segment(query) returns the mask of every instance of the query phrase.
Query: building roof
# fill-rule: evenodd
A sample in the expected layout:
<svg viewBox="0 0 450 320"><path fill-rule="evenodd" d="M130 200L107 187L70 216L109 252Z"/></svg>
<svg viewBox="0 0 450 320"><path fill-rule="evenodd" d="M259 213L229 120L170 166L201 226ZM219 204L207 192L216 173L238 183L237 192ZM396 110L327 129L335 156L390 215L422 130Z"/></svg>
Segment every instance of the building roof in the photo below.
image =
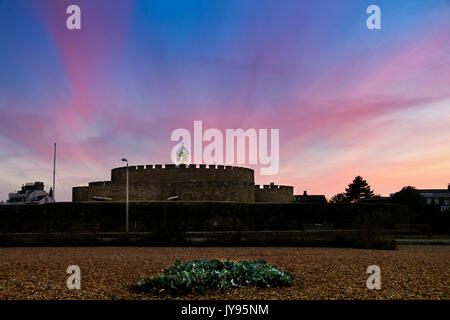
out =
<svg viewBox="0 0 450 320"><path fill-rule="evenodd" d="M184 154L189 154L189 150L185 147L184 148L184 144L182 144L182 146L178 149L176 153L179 154L183 153Z"/></svg>
<svg viewBox="0 0 450 320"><path fill-rule="evenodd" d="M448 189L419 189L417 190L421 193L450 193L450 190Z"/></svg>
<svg viewBox="0 0 450 320"><path fill-rule="evenodd" d="M418 192L424 196L441 196L450 197L450 184L449 184L447 189L418 189Z"/></svg>
<svg viewBox="0 0 450 320"><path fill-rule="evenodd" d="M294 198L296 202L326 202L326 197L323 195L309 195L305 193L302 195L294 195Z"/></svg>

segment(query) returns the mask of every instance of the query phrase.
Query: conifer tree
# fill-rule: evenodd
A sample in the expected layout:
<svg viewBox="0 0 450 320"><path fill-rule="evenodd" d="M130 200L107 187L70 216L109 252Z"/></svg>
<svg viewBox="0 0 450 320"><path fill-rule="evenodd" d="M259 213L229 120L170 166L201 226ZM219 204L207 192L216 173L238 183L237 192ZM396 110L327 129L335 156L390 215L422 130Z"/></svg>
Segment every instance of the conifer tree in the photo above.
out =
<svg viewBox="0 0 450 320"><path fill-rule="evenodd" d="M365 199L369 199L373 197L374 195L373 191L367 181L362 178L361 176L358 176L354 178L353 182L348 185L348 188L345 189L345 196L346 200L350 202L354 202Z"/></svg>

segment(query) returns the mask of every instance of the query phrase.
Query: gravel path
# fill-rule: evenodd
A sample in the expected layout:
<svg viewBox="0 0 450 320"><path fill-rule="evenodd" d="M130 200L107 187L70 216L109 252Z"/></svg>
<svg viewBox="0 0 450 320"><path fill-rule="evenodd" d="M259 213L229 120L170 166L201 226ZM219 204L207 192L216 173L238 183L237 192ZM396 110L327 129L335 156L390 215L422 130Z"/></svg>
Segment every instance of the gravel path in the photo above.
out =
<svg viewBox="0 0 450 320"><path fill-rule="evenodd" d="M129 286L147 275L154 276L161 272L163 268L173 264L177 258L183 261L194 259L209 258L239 260L249 260L262 259L292 273L295 281L291 287L262 289L252 288L241 288L229 292L213 293L206 295L189 295L180 299L446 299L450 299L450 246L400 246L398 251L388 251L330 248L188 248L148 247L112 247L0 248L0 299L160 299L161 297L137 294L130 291ZM367 280L366 267L375 264L381 268L381 290L368 290L365 285ZM78 265L81 270L81 290L68 290L65 282L69 276L66 272L68 265Z"/></svg>

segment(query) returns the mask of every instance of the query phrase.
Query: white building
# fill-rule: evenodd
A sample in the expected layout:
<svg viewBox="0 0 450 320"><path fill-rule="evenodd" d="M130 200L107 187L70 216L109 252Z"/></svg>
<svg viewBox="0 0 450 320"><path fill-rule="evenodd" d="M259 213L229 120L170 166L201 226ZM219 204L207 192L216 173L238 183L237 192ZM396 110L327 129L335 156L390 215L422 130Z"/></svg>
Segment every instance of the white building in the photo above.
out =
<svg viewBox="0 0 450 320"><path fill-rule="evenodd" d="M450 184L449 184L447 189L420 189L418 190L421 195L426 199L427 204L431 205L432 204L436 205L440 205L441 209L441 212L448 211L446 210L450 211Z"/></svg>
<svg viewBox="0 0 450 320"><path fill-rule="evenodd" d="M51 189L49 194L44 190L44 186L43 182L35 182L33 183L26 183L22 185L21 190L15 193L10 193L6 204L27 204L31 203L40 204L54 202Z"/></svg>
<svg viewBox="0 0 450 320"><path fill-rule="evenodd" d="M184 144L182 144L182 146L177 150L176 155L176 165L185 164L185 165L189 165L190 163L190 155L189 151L185 146L184 148Z"/></svg>

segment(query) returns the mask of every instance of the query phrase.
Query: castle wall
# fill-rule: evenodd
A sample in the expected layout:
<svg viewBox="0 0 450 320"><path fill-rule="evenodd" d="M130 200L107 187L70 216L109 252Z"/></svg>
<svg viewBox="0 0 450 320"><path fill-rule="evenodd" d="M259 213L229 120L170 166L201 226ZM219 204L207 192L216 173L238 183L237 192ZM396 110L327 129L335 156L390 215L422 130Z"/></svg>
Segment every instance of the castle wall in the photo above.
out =
<svg viewBox="0 0 450 320"><path fill-rule="evenodd" d="M233 201L254 202L253 183L227 181L229 182L211 181L189 181L187 182L181 182L166 184L162 186L162 198L165 199L169 197L179 195L182 200L193 201Z"/></svg>
<svg viewBox="0 0 450 320"><path fill-rule="evenodd" d="M72 201L88 201L89 199L88 193L89 191L89 187L85 186L82 186L78 187L73 187L72 192Z"/></svg>
<svg viewBox="0 0 450 320"><path fill-rule="evenodd" d="M254 194L255 202L293 202L294 197L293 192L293 186L284 186L274 185L273 183L269 185L264 185L262 189L260 185L254 185Z"/></svg>
<svg viewBox="0 0 450 320"><path fill-rule="evenodd" d="M178 167L174 165L149 165L145 166L129 166L129 180L130 184L147 184L150 180L154 183L166 183L172 181L225 181L242 181L254 183L254 174L252 169L245 168L241 167L205 165L191 165L187 166L181 165ZM115 184L126 184L126 167L111 169L111 181Z"/></svg>
<svg viewBox="0 0 450 320"><path fill-rule="evenodd" d="M177 166L173 165L149 165L145 166L129 166L129 197L130 201L166 200L170 197L179 196L182 200L195 201L231 201L254 202L254 173L252 169L228 166L184 165ZM90 182L87 193L87 199L91 199L95 196L100 197L109 197L116 201L124 201L126 197L126 167L111 169L111 181ZM86 196L81 197L82 192L75 187L73 191L73 201L86 201Z"/></svg>

